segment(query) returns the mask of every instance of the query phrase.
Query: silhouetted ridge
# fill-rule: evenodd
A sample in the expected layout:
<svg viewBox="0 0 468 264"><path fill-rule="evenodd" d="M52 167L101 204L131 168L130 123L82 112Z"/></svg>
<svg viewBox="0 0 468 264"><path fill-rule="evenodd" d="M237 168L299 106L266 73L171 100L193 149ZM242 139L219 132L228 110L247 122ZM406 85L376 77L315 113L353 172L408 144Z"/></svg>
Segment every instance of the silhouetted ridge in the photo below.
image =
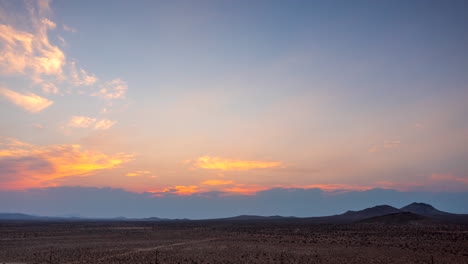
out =
<svg viewBox="0 0 468 264"><path fill-rule="evenodd" d="M369 218L359 221L361 223L387 224L414 224L429 223L433 222L427 217L423 216L410 212L398 212L400 213L396 213L379 216Z"/></svg>
<svg viewBox="0 0 468 264"><path fill-rule="evenodd" d="M384 215L397 213L401 212L400 210L391 206L387 205L380 205L373 207L369 208L358 211L348 211L340 216L345 218L349 218L353 219L358 220Z"/></svg>
<svg viewBox="0 0 468 264"><path fill-rule="evenodd" d="M450 213L445 212L437 210L431 205L424 203L417 203L415 202L399 209L406 212L410 212L426 216L445 215L450 215Z"/></svg>
<svg viewBox="0 0 468 264"><path fill-rule="evenodd" d="M267 216L249 215L239 215L239 216L225 218L217 219L214 220L257 220L276 219L283 219L296 218L294 217L289 217L276 215L272 216Z"/></svg>

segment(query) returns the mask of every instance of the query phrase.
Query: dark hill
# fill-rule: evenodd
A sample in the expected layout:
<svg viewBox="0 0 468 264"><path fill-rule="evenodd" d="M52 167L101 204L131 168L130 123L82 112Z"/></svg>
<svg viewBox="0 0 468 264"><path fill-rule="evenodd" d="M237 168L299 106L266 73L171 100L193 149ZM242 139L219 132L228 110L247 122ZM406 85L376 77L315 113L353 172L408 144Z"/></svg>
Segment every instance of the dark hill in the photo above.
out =
<svg viewBox="0 0 468 264"><path fill-rule="evenodd" d="M43 218L43 217L36 216L24 214L18 213L0 213L0 220L39 220Z"/></svg>
<svg viewBox="0 0 468 264"><path fill-rule="evenodd" d="M433 222L430 219L430 218L413 213L409 212L399 212L401 213L397 213L380 216L373 217L359 221L359 223L363 223L384 224L388 224L392 225L399 224L397 225L404 224L413 224L418 223L420 224L425 223L429 223Z"/></svg>
<svg viewBox="0 0 468 264"><path fill-rule="evenodd" d="M402 212L398 209L391 206L385 205L381 205L369 208L358 211L348 211L342 215L338 215L341 217L350 219L356 221L369 218L374 217L391 214L399 213Z"/></svg>
<svg viewBox="0 0 468 264"><path fill-rule="evenodd" d="M431 205L423 203L417 203L415 202L399 209L405 212L411 212L417 214L426 216L443 215L450 215L450 213L445 212L438 210Z"/></svg>
<svg viewBox="0 0 468 264"><path fill-rule="evenodd" d="M249 215L239 215L239 216L225 218L215 219L212 220L263 220L286 219L292 219L296 217L289 217L274 215L276 216L267 216Z"/></svg>

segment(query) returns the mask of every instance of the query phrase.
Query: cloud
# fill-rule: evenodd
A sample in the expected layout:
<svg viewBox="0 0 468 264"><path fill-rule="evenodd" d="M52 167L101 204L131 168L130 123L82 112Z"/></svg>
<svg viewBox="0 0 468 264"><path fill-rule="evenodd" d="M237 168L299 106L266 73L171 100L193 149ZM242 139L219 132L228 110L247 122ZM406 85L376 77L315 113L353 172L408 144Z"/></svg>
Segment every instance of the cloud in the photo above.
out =
<svg viewBox="0 0 468 264"><path fill-rule="evenodd" d="M71 79L72 83L76 86L88 86L92 85L96 83L98 79L97 78L94 74L88 74L85 70L81 68L77 68L76 64L73 60L69 63L70 65L70 71Z"/></svg>
<svg viewBox="0 0 468 264"><path fill-rule="evenodd" d="M449 174L432 174L432 175L418 180L418 181L406 181L401 182L383 181L378 182L373 185L383 188L397 189L403 191L432 191L436 192L445 191L464 191L468 190L468 178L464 177L457 177L453 175Z"/></svg>
<svg viewBox="0 0 468 264"><path fill-rule="evenodd" d="M94 129L103 130L104 130L108 129L118 122L106 119L98 120L95 118L88 117L84 116L73 116L69 122L69 126L73 127L84 128L93 127Z"/></svg>
<svg viewBox="0 0 468 264"><path fill-rule="evenodd" d="M199 158L194 162L194 166L198 168L208 169L231 170L248 170L264 168L269 168L279 166L282 162L273 162L257 161L237 160L227 159L216 157L204 156Z"/></svg>
<svg viewBox="0 0 468 264"><path fill-rule="evenodd" d="M233 181L225 180L206 180L208 181L204 181L200 184L207 185L215 186L220 185L227 185L235 183Z"/></svg>
<svg viewBox="0 0 468 264"><path fill-rule="evenodd" d="M102 170L115 168L124 163L132 160L133 156L128 154L120 153L109 155L98 152L83 150L80 145L61 145L39 146L26 143L10 138L1 138L0 149L0 188L5 189L19 189L42 186L46 186L52 184L53 180L70 176L85 176L93 174L97 171Z"/></svg>
<svg viewBox="0 0 468 264"><path fill-rule="evenodd" d="M94 118L83 116L73 116L70 121L69 124L69 126L75 127L86 128L92 125L96 122L96 119Z"/></svg>
<svg viewBox="0 0 468 264"><path fill-rule="evenodd" d="M384 143L377 145L373 145L370 149L369 147L368 152L377 152L382 151L386 149L392 149L397 148L400 146L401 142L397 140L392 140L394 141L384 141Z"/></svg>
<svg viewBox="0 0 468 264"><path fill-rule="evenodd" d="M21 107L27 111L34 113L39 112L53 104L53 101L47 99L33 93L29 92L23 94L10 90L6 88L0 87L0 95L4 96L8 100L12 103L16 104L16 105Z"/></svg>
<svg viewBox="0 0 468 264"><path fill-rule="evenodd" d="M58 25L50 19L52 12L47 1L38 1L31 3L27 2L23 2L23 7L16 10L4 10L0 4L0 14L9 14L0 18L0 74L7 75L21 75L25 76L31 80L33 85L41 86L43 93L64 94L59 88L64 82L67 87L90 86L98 83L98 78L77 65L74 59L67 59L65 53L58 46L51 44L49 36ZM103 97L109 99L123 98L127 88L127 84L120 79L115 79L101 84L98 91L93 90L83 91L78 89L78 93ZM63 30L73 32L77 30L67 25L62 25ZM64 45L65 39L57 34L52 34ZM21 24L17 23L18 21L17 17L22 17ZM69 89L64 92L71 93Z"/></svg>
<svg viewBox="0 0 468 264"><path fill-rule="evenodd" d="M56 28L56 24L52 21L46 18L45 17L42 21L42 23L48 26L49 28L54 29Z"/></svg>
<svg viewBox="0 0 468 264"><path fill-rule="evenodd" d="M32 126L37 129L43 129L44 127L44 126L40 124L34 123Z"/></svg>
<svg viewBox="0 0 468 264"><path fill-rule="evenodd" d="M200 187L196 185L192 185L190 186L176 186L160 190L156 190L150 191L148 191L154 195L152 196L167 196L180 195L184 196L191 195L199 193L207 192L208 190L204 189L200 189Z"/></svg>
<svg viewBox="0 0 468 264"><path fill-rule="evenodd" d="M91 94L92 96L96 96L107 99L120 99L125 97L126 90L128 89L128 86L126 82L120 79L116 79L105 83L101 85L101 87L99 91Z"/></svg>
<svg viewBox="0 0 468 264"><path fill-rule="evenodd" d="M29 17L29 20L25 20L28 30L19 30L13 27L6 17L6 24L0 24L0 72L4 74L21 74L30 77L34 84L42 85L44 92L57 93L58 91L52 81L65 79L63 68L66 63L66 57L63 51L58 47L50 43L48 36L48 30L56 28L56 24L45 16L50 15L50 9L47 1L38 1L36 5L29 6L28 10L28 14L21 14L25 17Z"/></svg>
<svg viewBox="0 0 468 264"><path fill-rule="evenodd" d="M94 127L96 129L104 130L108 129L113 126L113 125L117 123L116 121L106 120L108 119L105 119L97 121Z"/></svg>
<svg viewBox="0 0 468 264"><path fill-rule="evenodd" d="M134 171L136 172L127 173L126 176L131 176L129 177L135 176L139 176L151 173L151 171Z"/></svg>
<svg viewBox="0 0 468 264"><path fill-rule="evenodd" d="M63 23L62 27L64 31L73 32L71 33L76 33L77 31L76 29L64 24Z"/></svg>
<svg viewBox="0 0 468 264"><path fill-rule="evenodd" d="M18 74L31 74L33 79L38 82L43 82L41 75L51 75L57 78L62 78L63 69L62 68L65 64L65 56L63 51L49 42L47 34L47 29L55 27L55 23L47 19L43 19L42 21L33 25L36 30L34 34L28 32L17 30L11 26L0 24L0 42L2 45L0 60L0 68L3 73Z"/></svg>
<svg viewBox="0 0 468 264"><path fill-rule="evenodd" d="M448 174L432 174L431 179L437 181L451 181L460 182L466 184L468 184L468 178L464 178L456 177L452 175Z"/></svg>

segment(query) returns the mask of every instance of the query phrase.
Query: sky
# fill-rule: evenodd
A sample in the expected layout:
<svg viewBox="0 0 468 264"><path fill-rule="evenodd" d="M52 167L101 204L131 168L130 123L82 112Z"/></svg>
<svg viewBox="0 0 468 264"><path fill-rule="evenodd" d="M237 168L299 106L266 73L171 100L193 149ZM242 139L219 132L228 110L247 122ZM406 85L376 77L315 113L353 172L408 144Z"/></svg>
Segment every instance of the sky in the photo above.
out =
<svg viewBox="0 0 468 264"><path fill-rule="evenodd" d="M245 213L260 214L318 215L383 203L401 206L413 199L435 203L450 211L468 214L468 208L459 202L468 200L468 5L465 1L398 0L394 1L243 1L111 1L4 1L0 2L0 198L0 210L41 214L79 214L90 216L218 217ZM326 205L327 209L310 206L315 203ZM117 210L122 203L128 205L125 209Z"/></svg>

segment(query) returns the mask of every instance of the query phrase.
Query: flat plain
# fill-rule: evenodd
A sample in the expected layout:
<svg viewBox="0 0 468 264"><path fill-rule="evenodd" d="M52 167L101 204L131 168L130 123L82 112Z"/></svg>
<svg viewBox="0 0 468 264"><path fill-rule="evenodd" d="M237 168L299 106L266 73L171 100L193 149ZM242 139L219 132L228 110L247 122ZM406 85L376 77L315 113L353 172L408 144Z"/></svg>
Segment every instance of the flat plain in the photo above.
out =
<svg viewBox="0 0 468 264"><path fill-rule="evenodd" d="M285 220L191 221L156 222L0 222L0 263L159 263L397 263L468 263L468 225L442 224L410 224L392 225L377 223L331 224L319 224L290 219Z"/></svg>

